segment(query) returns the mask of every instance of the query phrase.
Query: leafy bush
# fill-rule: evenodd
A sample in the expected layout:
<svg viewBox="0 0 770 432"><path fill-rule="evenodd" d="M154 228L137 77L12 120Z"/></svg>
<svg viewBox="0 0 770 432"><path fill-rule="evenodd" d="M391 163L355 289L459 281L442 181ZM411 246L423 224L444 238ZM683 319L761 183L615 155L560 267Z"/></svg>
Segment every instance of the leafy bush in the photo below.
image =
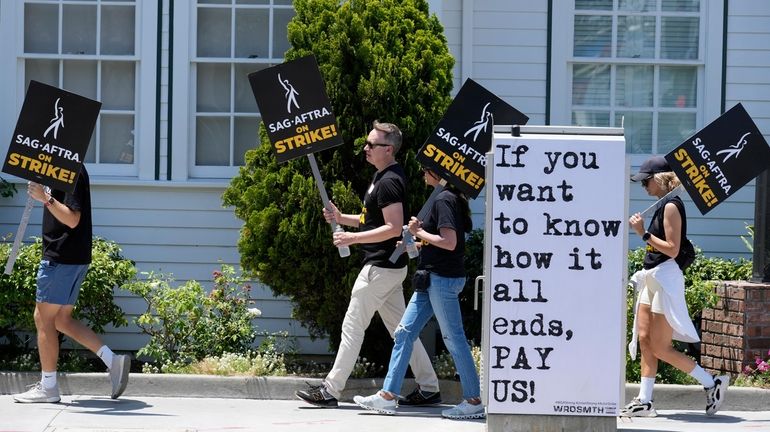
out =
<svg viewBox="0 0 770 432"><path fill-rule="evenodd" d="M92 252L92 262L82 286L74 312L74 318L85 320L96 333L103 333L106 325L110 324L116 327L127 325L123 312L114 302L113 289L132 279L137 274L133 262L121 256L121 248L115 243L94 236ZM34 243L21 246L11 275L0 274L0 308L3 312L0 316L0 337L6 337L12 350L19 349L23 342L18 333L35 330L33 315L35 306L36 276L42 253L42 241L37 237ZM5 267L12 245L3 242L0 246L0 264Z"/></svg>
<svg viewBox="0 0 770 432"><path fill-rule="evenodd" d="M694 262L685 272L685 297L688 309L697 329L700 334L700 314L704 308L714 307L718 299L714 289L714 281L727 280L749 280L752 270L752 262L744 259L731 260L715 257L706 257L700 249L696 247L696 258ZM697 382L688 375L664 362L660 362L656 379L659 383L692 384ZM642 268L645 251L643 247L630 252L628 256L628 268L629 276ZM631 339L634 315L635 293L630 285L627 292L627 340ZM640 364L638 360L632 361L626 352L626 379L630 382L640 382ZM675 344L679 350L699 360L699 344L685 344L677 342Z"/></svg>
<svg viewBox="0 0 770 432"><path fill-rule="evenodd" d="M737 378L735 384L741 386L745 386L758 387L770 389L770 358L764 360L759 357L755 357L755 367L747 365L742 372ZM770 351L766 354L770 357Z"/></svg>
<svg viewBox="0 0 770 432"><path fill-rule="evenodd" d="M243 353L225 353L220 356L206 357L202 359L188 364L178 363L166 363L159 368L146 364L142 372L147 373L158 373L156 372L183 374L198 374L232 376L236 375L255 376L283 376L287 374L286 365L282 354L271 352L265 353L249 350Z"/></svg>
<svg viewBox="0 0 770 432"><path fill-rule="evenodd" d="M337 0L294 0L295 15L288 25L288 37L292 46L284 57L291 60L313 53L317 58L344 144L331 150L315 153L321 172L336 204L343 212L356 213L361 210L361 199L368 187L375 169L364 160L363 143L374 119L395 123L403 130L404 142L398 156L408 176L408 210L414 215L424 202L426 189L414 153L433 130L450 102L452 58L438 18L430 15L426 0L393 0L341 2ZM312 336L328 337L333 350L339 344L341 327L349 299L349 292L360 269L360 252L354 247L350 258L340 259L332 243L329 225L323 220L319 195L306 157L280 164L276 163L263 125L260 129L261 146L246 153L245 164L222 196L224 204L235 207L235 215L244 221L238 244L243 270L269 286L276 294L288 296L294 305L294 317L304 325ZM390 338L377 317L367 332L361 354L370 358L386 358L391 346Z"/></svg>
<svg viewBox="0 0 770 432"><path fill-rule="evenodd" d="M434 358L433 365L435 371L439 379L450 379L454 380L459 378L455 367L454 360L448 351L444 351ZM481 378L483 372L482 367L482 355L481 348L470 341L471 345L471 352L477 372Z"/></svg>
<svg viewBox="0 0 770 432"><path fill-rule="evenodd" d="M145 279L125 284L124 288L144 299L147 304L147 311L135 319L142 332L150 336L150 342L136 354L151 357L161 368L176 368L210 357L220 357L227 353L247 353L258 334L250 321L261 313L258 309L250 308L250 285L244 283L242 277L236 277L232 266L223 265L221 271L213 271L214 286L208 294L199 282L191 280L177 287L172 287L173 279L169 276L148 273Z"/></svg>
<svg viewBox="0 0 770 432"><path fill-rule="evenodd" d="M465 286L459 297L460 304L466 338L470 340L473 345L480 345L481 341L482 323L482 308L480 305L478 311L473 309L475 292L475 281L476 277L484 273L483 263L484 255L484 233L483 229L475 229L466 237L466 250L464 260L467 277Z"/></svg>
<svg viewBox="0 0 770 432"><path fill-rule="evenodd" d="M12 197L17 191L15 185L6 181L6 180L0 177L0 197Z"/></svg>
<svg viewBox="0 0 770 432"><path fill-rule="evenodd" d="M355 379L381 377L385 371L385 367L372 361L370 361L365 357L358 357L351 372L350 377Z"/></svg>

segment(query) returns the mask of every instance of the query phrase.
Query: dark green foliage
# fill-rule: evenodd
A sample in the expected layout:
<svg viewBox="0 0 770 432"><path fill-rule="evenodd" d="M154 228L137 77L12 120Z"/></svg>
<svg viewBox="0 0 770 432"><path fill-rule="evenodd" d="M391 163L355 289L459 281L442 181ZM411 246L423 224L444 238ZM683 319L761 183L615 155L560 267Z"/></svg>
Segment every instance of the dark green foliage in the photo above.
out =
<svg viewBox="0 0 770 432"><path fill-rule="evenodd" d="M467 278L464 288L459 297L466 338L472 341L477 346L481 346L482 318L482 299L479 295L479 306L478 310L474 310L475 281L476 277L484 273L483 263L484 255L484 233L483 229L475 229L470 233L466 239L465 266Z"/></svg>
<svg viewBox="0 0 770 432"><path fill-rule="evenodd" d="M0 197L12 197L17 191L14 184L8 182L0 176Z"/></svg>
<svg viewBox="0 0 770 432"><path fill-rule="evenodd" d="M359 213L363 196L374 172L362 154L363 143L374 119L397 124L404 133L404 145L396 158L404 165L409 181L408 209L415 215L427 196L414 154L441 118L450 101L452 57L449 53L442 27L435 16L428 17L428 4L425 0L340 1L334 0L295 0L296 17L288 25L288 36L292 47L286 54L287 61L310 54L316 56L344 141L342 146L315 154L324 180L334 202L345 213ZM329 336L332 348L336 348L351 288L360 268L360 252L354 246L350 258L341 259L331 242L331 232L321 213L322 204L306 157L278 165L264 130L260 127L260 147L246 152L246 162L223 195L223 204L235 207L235 215L244 221L238 245L244 271L272 288L275 294L288 296L294 304L294 316L304 324L313 336ZM382 338L368 338L369 342L379 343Z"/></svg>
<svg viewBox="0 0 770 432"><path fill-rule="evenodd" d="M103 333L106 325L110 324L117 327L127 325L123 312L113 301L113 289L133 278L136 272L133 262L121 256L121 249L116 243L95 237L93 241L92 262L82 286L74 312L74 318L87 321L89 326L97 333ZM41 258L42 242L38 237L35 242L21 247L15 263L13 271L10 275L0 274L0 337L7 337L12 349L18 348L22 342L16 334L27 331L35 332L33 317L35 305L36 279L38 266ZM2 243L0 247L0 264L5 267L11 247L10 243Z"/></svg>

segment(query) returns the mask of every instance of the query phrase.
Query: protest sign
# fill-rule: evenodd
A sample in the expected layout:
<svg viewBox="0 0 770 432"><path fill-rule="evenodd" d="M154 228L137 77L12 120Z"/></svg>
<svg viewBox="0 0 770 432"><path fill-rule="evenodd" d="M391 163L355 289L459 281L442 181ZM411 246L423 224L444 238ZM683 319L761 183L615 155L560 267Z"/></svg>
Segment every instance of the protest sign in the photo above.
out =
<svg viewBox="0 0 770 432"><path fill-rule="evenodd" d="M672 169L677 175L700 212L705 215L770 166L770 147L757 127L741 104L739 103L682 143L665 157Z"/></svg>
<svg viewBox="0 0 770 432"><path fill-rule="evenodd" d="M249 80L277 161L282 162L340 145L343 143L324 85L315 57L311 55L249 74Z"/></svg>
<svg viewBox="0 0 770 432"><path fill-rule="evenodd" d="M485 265L487 275L485 335L488 339L485 371L489 414L515 414L593 416L617 416L621 401L624 340L627 176L624 140L619 129L616 135L589 135L523 134L519 137L498 133L494 135L488 178Z"/></svg>
<svg viewBox="0 0 770 432"><path fill-rule="evenodd" d="M525 125L529 118L471 79L467 79L448 108L445 115L420 149L417 155L419 161L470 197L477 198L485 182L486 153L490 150L493 124L516 125Z"/></svg>
<svg viewBox="0 0 770 432"><path fill-rule="evenodd" d="M101 103L67 91L32 80L29 85L5 161L2 171L62 191L69 192L74 189L100 109Z"/></svg>

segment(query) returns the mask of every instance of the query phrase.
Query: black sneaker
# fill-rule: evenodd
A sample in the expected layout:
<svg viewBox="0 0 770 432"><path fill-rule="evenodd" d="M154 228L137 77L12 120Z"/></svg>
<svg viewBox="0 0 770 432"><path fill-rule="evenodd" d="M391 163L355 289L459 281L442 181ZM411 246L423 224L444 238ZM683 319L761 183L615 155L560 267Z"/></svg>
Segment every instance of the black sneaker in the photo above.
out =
<svg viewBox="0 0 770 432"><path fill-rule="evenodd" d="M421 391L419 387L405 397L399 400L399 405L404 406L421 406L439 404L442 402L440 392L429 392Z"/></svg>
<svg viewBox="0 0 770 432"><path fill-rule="evenodd" d="M656 417L657 413L654 407L652 400L643 404L638 398L635 398L621 410L620 417Z"/></svg>
<svg viewBox="0 0 770 432"><path fill-rule="evenodd" d="M296 391L295 394L298 398L312 405L325 408L334 408L338 407L338 400L330 394L328 392L323 384L316 386L307 383L309 389Z"/></svg>

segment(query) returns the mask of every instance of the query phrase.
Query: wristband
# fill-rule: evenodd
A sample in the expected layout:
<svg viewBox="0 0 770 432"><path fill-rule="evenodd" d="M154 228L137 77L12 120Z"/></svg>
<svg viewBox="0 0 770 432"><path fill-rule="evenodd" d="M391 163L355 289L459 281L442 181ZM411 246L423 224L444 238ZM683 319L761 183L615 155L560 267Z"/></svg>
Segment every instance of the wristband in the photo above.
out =
<svg viewBox="0 0 770 432"><path fill-rule="evenodd" d="M49 196L49 199L45 202L43 203L45 207L50 207L54 202L55 201L53 196Z"/></svg>
<svg viewBox="0 0 770 432"><path fill-rule="evenodd" d="M641 236L642 240L646 242L649 241L650 237L651 237L651 233L647 231L645 231L645 233Z"/></svg>

